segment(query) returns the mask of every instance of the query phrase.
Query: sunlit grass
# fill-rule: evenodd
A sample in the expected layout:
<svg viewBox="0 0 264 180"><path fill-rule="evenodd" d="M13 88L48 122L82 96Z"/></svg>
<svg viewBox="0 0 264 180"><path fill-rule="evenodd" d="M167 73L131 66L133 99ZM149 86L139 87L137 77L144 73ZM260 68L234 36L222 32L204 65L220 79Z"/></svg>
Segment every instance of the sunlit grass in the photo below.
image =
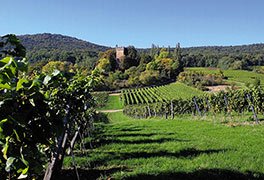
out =
<svg viewBox="0 0 264 180"><path fill-rule="evenodd" d="M98 109L101 110L113 110L122 109L123 107L122 102L120 100L120 96L115 96L117 95L113 96L111 94L108 98L108 100L105 106L104 106Z"/></svg>
<svg viewBox="0 0 264 180"><path fill-rule="evenodd" d="M243 86L247 84L247 83L251 83L254 82L255 79L260 79L262 87L263 85L264 87L264 74L257 73L252 71L240 70L222 70L225 76L228 77L227 83L228 82L232 83L237 83L237 85L241 85ZM220 69L212 68L207 68L195 67L193 68L186 68L187 71L196 71L203 72L207 74L212 74L219 73Z"/></svg>
<svg viewBox="0 0 264 180"><path fill-rule="evenodd" d="M187 179L185 178L194 179L218 179L249 179L255 177L262 176L264 172L264 166L263 162L264 158L264 145L263 141L264 137L264 127L259 125L245 126L227 126L217 122L214 123L210 117L204 118L199 118L191 116L186 116L178 117L173 120L168 120L160 118L152 119L134 119L124 115L121 113L109 113L108 116L110 120L110 124L98 124L96 127L99 132L92 142L95 149L90 149L88 143L85 155L76 150L77 156L75 158L79 167L84 168L88 168L97 172L99 171L104 178L111 177L118 179ZM65 167L71 166L71 158L66 158L65 163Z"/></svg>

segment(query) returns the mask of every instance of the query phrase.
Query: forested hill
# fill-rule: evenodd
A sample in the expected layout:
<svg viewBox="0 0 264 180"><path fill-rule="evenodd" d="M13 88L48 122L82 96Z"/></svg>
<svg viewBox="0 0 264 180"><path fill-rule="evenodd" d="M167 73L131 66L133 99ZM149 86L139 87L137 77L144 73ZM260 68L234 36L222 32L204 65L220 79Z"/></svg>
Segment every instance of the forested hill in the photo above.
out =
<svg viewBox="0 0 264 180"><path fill-rule="evenodd" d="M98 53L101 51L106 51L109 47L99 45L82 40L72 37L56 34L44 33L42 34L26 35L22 35L18 36L22 43L25 47L27 51L27 59L32 63L37 65L35 66L41 66L48 61L66 61L74 63L77 63L82 65L88 69L92 69L98 57Z"/></svg>
<svg viewBox="0 0 264 180"><path fill-rule="evenodd" d="M224 69L252 69L253 66L264 66L264 44L252 44L250 45L228 46L217 46L199 47L183 48L182 51L184 66L189 67L193 67L197 66L202 67L218 67Z"/></svg>
<svg viewBox="0 0 264 180"><path fill-rule="evenodd" d="M26 48L26 49L30 51L36 49L57 49L69 51L76 50L81 50L100 51L104 51L110 48L108 47L99 45L82 40L72 37L58 34L44 33L43 34L25 35L21 35L17 37L21 40L21 42Z"/></svg>
<svg viewBox="0 0 264 180"><path fill-rule="evenodd" d="M222 54L245 53L264 53L264 44L262 43L258 43L260 44L241 45L231 46L209 46L193 47L183 48L183 52L188 53L211 53L218 54L218 53Z"/></svg>

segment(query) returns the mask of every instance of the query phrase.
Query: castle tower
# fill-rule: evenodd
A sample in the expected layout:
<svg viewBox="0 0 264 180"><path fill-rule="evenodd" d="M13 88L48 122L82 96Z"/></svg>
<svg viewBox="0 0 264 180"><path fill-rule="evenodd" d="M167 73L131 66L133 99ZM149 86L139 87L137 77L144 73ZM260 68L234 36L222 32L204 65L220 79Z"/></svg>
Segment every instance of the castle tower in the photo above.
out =
<svg viewBox="0 0 264 180"><path fill-rule="evenodd" d="M125 48L124 47L120 47L116 46L116 60L119 62L121 58L125 56Z"/></svg>

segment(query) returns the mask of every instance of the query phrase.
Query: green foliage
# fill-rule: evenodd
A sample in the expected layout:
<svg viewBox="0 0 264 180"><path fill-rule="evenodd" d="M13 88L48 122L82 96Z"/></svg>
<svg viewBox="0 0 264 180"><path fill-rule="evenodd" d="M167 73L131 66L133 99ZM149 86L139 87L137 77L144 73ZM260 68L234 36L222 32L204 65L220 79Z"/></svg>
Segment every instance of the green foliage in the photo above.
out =
<svg viewBox="0 0 264 180"><path fill-rule="evenodd" d="M27 48L27 54L26 58L29 59L29 64L30 70L28 73L30 76L32 73L32 69L39 71L47 62L48 61L53 60L70 62L70 63L78 65L78 69L84 71L89 71L93 69L98 58L98 53L101 51L105 51L110 48L104 46L100 46L74 38L66 36L55 34L43 33L45 34L27 35L18 36L18 37L23 45Z"/></svg>
<svg viewBox="0 0 264 180"><path fill-rule="evenodd" d="M205 86L208 86L219 85L223 84L223 80L222 76L224 75L220 74L206 74L202 72L186 71L182 72L181 72L178 77L178 81L186 84L190 86L192 86L202 90L207 88L203 87Z"/></svg>
<svg viewBox="0 0 264 180"><path fill-rule="evenodd" d="M182 48L182 61L185 67L218 67L224 69L240 69L249 70L253 68L251 67L264 65L263 50L264 44L252 44L254 45L233 46L219 47L221 46L204 47Z"/></svg>
<svg viewBox="0 0 264 180"><path fill-rule="evenodd" d="M99 69L106 71L104 72L108 72L116 70L118 66L116 60L115 54L115 50L114 49L110 49L104 52L99 53L99 57L100 59L98 61L97 67L101 68Z"/></svg>
<svg viewBox="0 0 264 180"><path fill-rule="evenodd" d="M96 68L100 69L100 70L104 76L104 86L101 87L101 90L106 90L103 88L107 87L110 89L117 89L129 87L134 87L159 84L164 84L176 79L176 77L182 70L182 63L180 59L181 55L180 47L178 47L177 53L177 57L174 57L168 50L164 48L157 51L154 56L149 55L144 53L140 56L137 50L132 46L127 47L129 48L125 48L125 55L116 61L115 65L116 69L112 67L109 54L110 50L100 54L100 58ZM124 76L120 76L118 72L125 72ZM112 60L115 56L111 56Z"/></svg>
<svg viewBox="0 0 264 180"><path fill-rule="evenodd" d="M33 62L46 59L54 59L62 61L67 61L73 59L75 59L77 63L85 60L91 57L97 57L98 52L102 51L106 51L109 47L101 46L80 40L72 37L56 34L42 33L44 34L26 35L18 36L21 42L26 48L28 52L27 57L29 59Z"/></svg>
<svg viewBox="0 0 264 180"><path fill-rule="evenodd" d="M150 62L151 62L152 58L151 56L145 53L142 53L140 57L140 64L146 64Z"/></svg>
<svg viewBox="0 0 264 180"><path fill-rule="evenodd" d="M126 48L125 49L125 56L123 56L123 57L119 59L119 66L118 64L120 70L124 71L128 69L133 66L138 66L140 61L140 56L139 56L137 51L134 46L130 46Z"/></svg>
<svg viewBox="0 0 264 180"><path fill-rule="evenodd" d="M19 39L13 34L9 34L2 37L0 37L0 58L3 57L9 56L18 57L25 57L26 53L26 51L25 47L21 44Z"/></svg>
<svg viewBox="0 0 264 180"><path fill-rule="evenodd" d="M163 47L160 51L160 52L157 56L156 54L156 58L154 58L158 60L166 58L170 58L169 55L170 55L168 51L164 48Z"/></svg>
<svg viewBox="0 0 264 180"><path fill-rule="evenodd" d="M31 63L41 61L47 61L51 59L62 61L68 61L79 65L89 70L93 69L98 58L98 52L105 51L110 48L83 41L78 39L60 35L44 33L44 34L29 35L19 36L19 38L28 51L27 56ZM238 46L229 46L223 47L216 46L206 47L180 48L180 44L178 43L175 48L168 48L168 55L176 61L182 61L178 64L183 64L184 67L218 67L230 69L251 69L251 67L256 66L264 65L263 50L264 44L258 44ZM152 60L159 55L161 51L158 45L152 45L151 49L137 49L138 52L142 52L140 61L146 63L150 62L149 56ZM147 54L147 59L142 56L142 54ZM173 50L173 53L169 52ZM135 58L136 56L131 56ZM133 65L125 67L130 67Z"/></svg>
<svg viewBox="0 0 264 180"><path fill-rule="evenodd" d="M253 70L255 72L259 73L264 74L264 66L255 66Z"/></svg>
<svg viewBox="0 0 264 180"><path fill-rule="evenodd" d="M105 106L108 100L109 95L108 92L95 92L93 93L92 94L93 99L94 97L95 103L97 108L100 108Z"/></svg>
<svg viewBox="0 0 264 180"><path fill-rule="evenodd" d="M80 75L72 76L69 74L64 74L57 70L48 75L41 74L30 78L26 76L27 62L23 59L19 57L6 56L0 60L0 135L1 154L0 159L1 163L0 168L1 177L18 178L26 178L29 174L29 178L35 178L43 172L43 166L47 163L49 158L53 159L59 152L63 159L63 155L66 149L69 145L65 146L63 150L58 151L62 141L61 135L67 130L68 137L73 137L76 130L81 131L85 131L87 122L92 121L95 111L90 108L94 105L89 91L92 85L96 83L96 73L85 77ZM22 52L14 47L4 46L3 49L4 55L10 48L17 50L12 52ZM58 163L57 170L60 170ZM22 48L18 44L17 48ZM20 56L20 53L15 54Z"/></svg>
<svg viewBox="0 0 264 180"><path fill-rule="evenodd" d="M111 69L111 65L109 59L103 58L99 60L97 66L97 67L99 70L107 73L110 72Z"/></svg>
<svg viewBox="0 0 264 180"><path fill-rule="evenodd" d="M264 81L261 80L264 79L264 75L262 74L250 71L242 70L222 70L222 71L224 75L227 79L227 82L230 83L235 82L237 85L242 86L246 84L252 84L252 81L253 83L255 79L260 79L260 85L262 86L264 85ZM186 68L187 71L204 72L202 73L209 74L214 74L220 69L210 68Z"/></svg>
<svg viewBox="0 0 264 180"><path fill-rule="evenodd" d="M21 61L16 61L11 57L7 57L1 60L2 64L1 68L0 89L1 93L0 100L1 117L0 128L1 130L0 135L0 139L2 146L3 144L2 151L1 161L6 163L5 171L13 177L20 175L20 177L24 177L29 173L40 173L44 162L45 155L43 150L50 145L50 140L54 133L53 124L60 124L56 118L56 114L51 111L44 95L41 93L40 88L42 76L34 79L35 80L30 80L23 76L17 76L19 72L24 72L26 64ZM4 62L8 62L5 65ZM3 174L3 170L0 170Z"/></svg>
<svg viewBox="0 0 264 180"><path fill-rule="evenodd" d="M142 84L147 85L152 85L156 83L159 79L159 71L151 70L147 70L143 72L140 75L139 79Z"/></svg>
<svg viewBox="0 0 264 180"><path fill-rule="evenodd" d="M76 71L72 63L64 61L65 62L57 61L50 61L42 67L42 73L49 74L51 74L55 71L53 70L58 70L64 73L67 73Z"/></svg>

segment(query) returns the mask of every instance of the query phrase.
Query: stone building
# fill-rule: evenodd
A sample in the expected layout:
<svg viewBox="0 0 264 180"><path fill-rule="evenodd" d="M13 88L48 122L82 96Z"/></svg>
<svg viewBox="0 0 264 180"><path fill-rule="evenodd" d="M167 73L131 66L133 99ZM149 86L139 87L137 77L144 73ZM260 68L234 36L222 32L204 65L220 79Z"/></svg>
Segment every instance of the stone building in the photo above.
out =
<svg viewBox="0 0 264 180"><path fill-rule="evenodd" d="M126 48L124 47L120 47L116 46L116 59L118 63L120 62L121 58L125 56L126 54Z"/></svg>

